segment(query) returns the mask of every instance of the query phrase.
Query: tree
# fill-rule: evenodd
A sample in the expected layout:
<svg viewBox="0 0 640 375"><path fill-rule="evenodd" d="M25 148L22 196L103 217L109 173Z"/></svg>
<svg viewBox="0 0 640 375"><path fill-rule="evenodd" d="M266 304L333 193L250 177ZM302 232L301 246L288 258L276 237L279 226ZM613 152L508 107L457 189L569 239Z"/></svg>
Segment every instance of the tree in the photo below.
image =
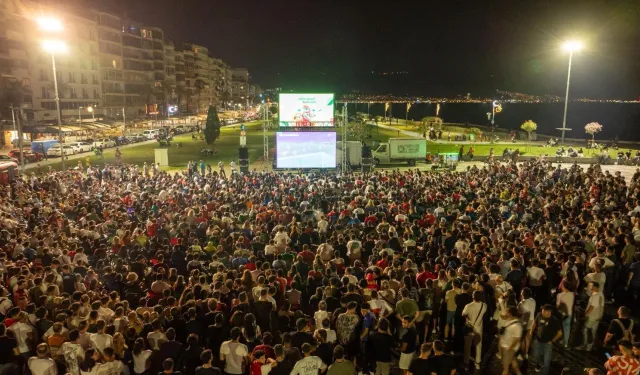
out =
<svg viewBox="0 0 640 375"><path fill-rule="evenodd" d="M436 131L440 131L441 130L443 125L443 120L439 117L429 116L421 119L420 123L418 125L420 133L425 134L429 131L432 126Z"/></svg>
<svg viewBox="0 0 640 375"><path fill-rule="evenodd" d="M276 106L272 106L269 108L269 112L273 115L276 115L278 112L278 110Z"/></svg>
<svg viewBox="0 0 640 375"><path fill-rule="evenodd" d="M531 138L531 133L537 130L537 124L531 120L526 120L521 126L520 128L528 134L528 139L530 142Z"/></svg>
<svg viewBox="0 0 640 375"><path fill-rule="evenodd" d="M225 109L226 111L228 102L231 100L231 96L230 92L225 90L225 91L222 92L221 97L222 102Z"/></svg>
<svg viewBox="0 0 640 375"><path fill-rule="evenodd" d="M592 137L592 142L596 141L595 140L595 134L599 133L602 129L602 125L596 122L592 122L585 125L585 131L586 133L591 135Z"/></svg>
<svg viewBox="0 0 640 375"><path fill-rule="evenodd" d="M212 145L220 136L220 129L221 125L217 111L214 106L209 106L204 132L205 140L208 145Z"/></svg>
<svg viewBox="0 0 640 375"><path fill-rule="evenodd" d="M200 105L201 95L202 91L206 88L206 85L204 81L198 78L195 82L194 86L195 92L197 96L197 112L199 115L200 111Z"/></svg>
<svg viewBox="0 0 640 375"><path fill-rule="evenodd" d="M351 135L353 139L361 142L365 142L369 137L370 139L371 128L366 122L362 121L357 121L349 123L349 128L348 130Z"/></svg>
<svg viewBox="0 0 640 375"><path fill-rule="evenodd" d="M25 98L29 93L29 89L16 79L7 79L0 77L0 119L12 120L11 109L12 106L18 108L25 102Z"/></svg>
<svg viewBox="0 0 640 375"><path fill-rule="evenodd" d="M168 80L164 80L160 82L160 87L163 95L164 103L164 107L162 112L166 114L168 110L169 105L171 104L170 101L172 99L173 95L173 88L171 82L167 81Z"/></svg>

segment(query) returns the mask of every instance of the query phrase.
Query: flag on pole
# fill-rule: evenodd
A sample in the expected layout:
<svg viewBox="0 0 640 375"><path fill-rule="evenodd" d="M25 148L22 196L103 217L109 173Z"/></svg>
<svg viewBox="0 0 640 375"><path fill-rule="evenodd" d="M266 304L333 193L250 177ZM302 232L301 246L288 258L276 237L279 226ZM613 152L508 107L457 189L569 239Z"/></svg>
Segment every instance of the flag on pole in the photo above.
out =
<svg viewBox="0 0 640 375"><path fill-rule="evenodd" d="M408 102L407 105L406 111L408 112L410 109L412 105L410 105L412 104Z"/></svg>
<svg viewBox="0 0 640 375"><path fill-rule="evenodd" d="M440 109L440 103L437 103L436 110L436 117L438 117Z"/></svg>

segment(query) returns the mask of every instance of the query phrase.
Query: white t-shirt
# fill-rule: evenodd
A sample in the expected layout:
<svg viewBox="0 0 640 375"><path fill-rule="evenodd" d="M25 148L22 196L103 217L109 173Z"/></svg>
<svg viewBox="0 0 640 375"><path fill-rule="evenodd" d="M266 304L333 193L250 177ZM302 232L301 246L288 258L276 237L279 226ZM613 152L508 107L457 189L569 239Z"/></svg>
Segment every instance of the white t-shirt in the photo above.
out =
<svg viewBox="0 0 640 375"><path fill-rule="evenodd" d="M79 344L71 342L66 342L61 345L60 351L64 357L68 372L74 375L80 375L79 363L84 357L84 350Z"/></svg>
<svg viewBox="0 0 640 375"><path fill-rule="evenodd" d="M29 369L33 375L57 375L58 373L56 364L54 360L50 358L45 358L31 357L28 361L28 365Z"/></svg>
<svg viewBox="0 0 640 375"><path fill-rule="evenodd" d="M220 353L225 356L225 365L224 372L231 374L243 374L243 358L248 355L248 351L247 346L241 343L230 341L226 341L221 344Z"/></svg>
<svg viewBox="0 0 640 375"><path fill-rule="evenodd" d="M15 336L18 348L20 353L26 353L30 350L26 342L28 338L28 333L35 333L35 329L31 325L21 322L16 322L8 329L13 331Z"/></svg>
<svg viewBox="0 0 640 375"><path fill-rule="evenodd" d="M566 315L565 316L573 316L573 310L575 295L573 292L562 292L557 295L556 301L556 305L558 306L559 311Z"/></svg>
<svg viewBox="0 0 640 375"><path fill-rule="evenodd" d="M520 320L525 330L531 328L535 318L536 301L532 297L519 302L518 307L518 311L520 315Z"/></svg>
<svg viewBox="0 0 640 375"><path fill-rule="evenodd" d="M107 334L93 333L95 334L91 334L90 339L93 347L101 353L103 352L106 347L112 347L113 341L113 339L111 335Z"/></svg>
<svg viewBox="0 0 640 375"><path fill-rule="evenodd" d="M519 349L520 343L523 333L523 329L518 319L513 319L513 320L506 322L504 326L504 333L500 337L500 346L503 348L510 348L514 343L518 343L515 347L516 352Z"/></svg>
<svg viewBox="0 0 640 375"><path fill-rule="evenodd" d="M588 314L587 318L593 321L600 320L602 317L604 312L605 300L603 293L597 292L590 295L588 303L587 310L591 305L593 307L592 311Z"/></svg>
<svg viewBox="0 0 640 375"><path fill-rule="evenodd" d="M487 307L485 303L481 302L474 302L476 301L470 303L465 306L462 312L462 316L466 318L469 323L474 325L474 333L481 335L483 331L483 317L487 312Z"/></svg>
<svg viewBox="0 0 640 375"><path fill-rule="evenodd" d="M289 375L317 375L319 370L323 371L328 367L319 357L315 356L308 356L298 361Z"/></svg>
<svg viewBox="0 0 640 375"><path fill-rule="evenodd" d="M137 374L141 374L145 372L146 368L146 365L148 358L154 353L150 350L143 350L137 355L133 355L134 368L134 372Z"/></svg>
<svg viewBox="0 0 640 375"><path fill-rule="evenodd" d="M322 323L324 320L324 319L328 318L328 312L319 310L314 313L314 316L316 327L322 327Z"/></svg>
<svg viewBox="0 0 640 375"><path fill-rule="evenodd" d="M533 286L541 286L544 278L545 274L544 270L538 267L531 267L527 269L527 276L529 280L530 285Z"/></svg>
<svg viewBox="0 0 640 375"><path fill-rule="evenodd" d="M595 273L597 272L593 272L588 274L584 277L584 279L587 284L590 282L598 282L600 288L603 288L605 284L606 280L606 274L603 272Z"/></svg>
<svg viewBox="0 0 640 375"><path fill-rule="evenodd" d="M119 375L123 372L124 366L122 362L118 360L113 361L104 363L98 366L96 374L99 375Z"/></svg>

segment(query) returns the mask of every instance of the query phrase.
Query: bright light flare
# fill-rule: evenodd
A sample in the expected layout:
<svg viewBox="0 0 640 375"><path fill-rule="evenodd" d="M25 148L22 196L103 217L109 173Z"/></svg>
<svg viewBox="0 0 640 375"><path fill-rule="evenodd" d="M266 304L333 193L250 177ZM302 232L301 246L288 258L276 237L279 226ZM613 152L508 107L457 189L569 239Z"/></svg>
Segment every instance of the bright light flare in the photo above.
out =
<svg viewBox="0 0 640 375"><path fill-rule="evenodd" d="M89 106L88 108L87 106L87 111L89 112L93 112L94 108L93 110L93 107Z"/></svg>
<svg viewBox="0 0 640 375"><path fill-rule="evenodd" d="M36 21L40 29L45 31L58 32L64 30L62 22L58 19L51 17L43 16L37 18Z"/></svg>
<svg viewBox="0 0 640 375"><path fill-rule="evenodd" d="M46 40L42 42L42 48L46 51L53 54L60 53L66 53L68 49L66 43L62 41L58 40Z"/></svg>
<svg viewBox="0 0 640 375"><path fill-rule="evenodd" d="M573 40L569 41L564 42L562 46L565 51L569 52L573 52L580 51L583 47L583 43L579 41Z"/></svg>

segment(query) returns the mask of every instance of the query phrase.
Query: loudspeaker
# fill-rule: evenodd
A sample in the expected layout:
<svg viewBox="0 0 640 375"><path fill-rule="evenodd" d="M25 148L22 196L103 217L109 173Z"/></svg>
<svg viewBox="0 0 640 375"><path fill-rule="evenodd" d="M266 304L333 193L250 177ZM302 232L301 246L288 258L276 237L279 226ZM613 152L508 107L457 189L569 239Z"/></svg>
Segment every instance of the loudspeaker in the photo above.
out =
<svg viewBox="0 0 640 375"><path fill-rule="evenodd" d="M241 173L249 173L249 158L248 149L245 147L240 147L239 150L239 169Z"/></svg>
<svg viewBox="0 0 640 375"><path fill-rule="evenodd" d="M362 172L371 172L373 168L373 159L369 154L369 157L362 157L362 161L361 165L362 169Z"/></svg>

